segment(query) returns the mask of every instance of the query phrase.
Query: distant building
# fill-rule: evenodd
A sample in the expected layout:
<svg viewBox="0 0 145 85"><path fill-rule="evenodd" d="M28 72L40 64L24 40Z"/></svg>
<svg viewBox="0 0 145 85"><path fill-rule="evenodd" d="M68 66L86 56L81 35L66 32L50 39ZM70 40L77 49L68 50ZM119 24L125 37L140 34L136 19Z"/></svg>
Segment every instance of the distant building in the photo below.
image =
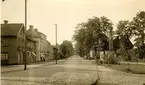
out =
<svg viewBox="0 0 145 85"><path fill-rule="evenodd" d="M36 61L40 61L40 40L41 36L40 38L39 34L34 31L33 25L30 25L29 29L27 31L27 36L36 41L37 41L36 46L36 55L35 53L36 57Z"/></svg>
<svg viewBox="0 0 145 85"><path fill-rule="evenodd" d="M7 19L6 21L5 19L4 24L1 24L1 64L19 64L23 63L23 59L25 51L25 29L24 24L20 23L8 23Z"/></svg>
<svg viewBox="0 0 145 85"><path fill-rule="evenodd" d="M46 35L42 33L37 30L34 30L39 34L40 38L40 59L43 60L47 59L47 58L49 54L48 49L47 51L48 45L46 38L47 36Z"/></svg>
<svg viewBox="0 0 145 85"><path fill-rule="evenodd" d="M32 38L28 36L27 37L27 62L30 63L36 62L36 57L37 59L36 52L36 47L38 42Z"/></svg>
<svg viewBox="0 0 145 85"><path fill-rule="evenodd" d="M34 28L31 24L30 27L27 31L27 35L33 39L33 40L37 41L36 48L36 61L51 60L52 58L52 49L53 49L50 43L46 40L47 36L41 32L37 31L39 30L35 28L34 30Z"/></svg>

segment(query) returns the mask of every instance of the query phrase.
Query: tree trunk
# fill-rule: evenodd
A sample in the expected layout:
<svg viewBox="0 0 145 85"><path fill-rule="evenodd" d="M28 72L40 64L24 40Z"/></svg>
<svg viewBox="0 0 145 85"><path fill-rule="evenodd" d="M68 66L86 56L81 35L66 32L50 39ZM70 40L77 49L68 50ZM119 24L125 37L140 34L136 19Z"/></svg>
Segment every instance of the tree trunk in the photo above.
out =
<svg viewBox="0 0 145 85"><path fill-rule="evenodd" d="M104 53L104 60L103 64L105 64L106 59L106 55L105 51L103 51Z"/></svg>
<svg viewBox="0 0 145 85"><path fill-rule="evenodd" d="M127 59L127 64L126 68L129 72L130 71L129 66L130 66L129 61L129 57L128 50L126 50L128 61Z"/></svg>

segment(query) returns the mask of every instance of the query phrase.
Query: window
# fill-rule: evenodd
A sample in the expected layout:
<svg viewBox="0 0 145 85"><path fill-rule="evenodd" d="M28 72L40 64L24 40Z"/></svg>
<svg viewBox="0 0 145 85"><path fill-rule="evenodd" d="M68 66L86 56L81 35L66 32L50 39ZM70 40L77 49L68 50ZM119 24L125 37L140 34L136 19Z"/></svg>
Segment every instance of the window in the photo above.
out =
<svg viewBox="0 0 145 85"><path fill-rule="evenodd" d="M1 54L1 60L8 60L8 53L6 52L2 53Z"/></svg>
<svg viewBox="0 0 145 85"><path fill-rule="evenodd" d="M8 46L8 40L1 40L1 46Z"/></svg>

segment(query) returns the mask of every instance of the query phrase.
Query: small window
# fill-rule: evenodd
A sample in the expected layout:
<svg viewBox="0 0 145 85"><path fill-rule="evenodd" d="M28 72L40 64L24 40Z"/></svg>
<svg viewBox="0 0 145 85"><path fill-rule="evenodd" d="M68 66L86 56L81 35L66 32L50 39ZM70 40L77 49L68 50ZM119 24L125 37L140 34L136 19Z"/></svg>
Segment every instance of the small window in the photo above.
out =
<svg viewBox="0 0 145 85"><path fill-rule="evenodd" d="M8 46L8 40L1 40L1 46L6 47L4 46Z"/></svg>
<svg viewBox="0 0 145 85"><path fill-rule="evenodd" d="M5 53L1 53L1 60L8 60L8 53L6 51Z"/></svg>

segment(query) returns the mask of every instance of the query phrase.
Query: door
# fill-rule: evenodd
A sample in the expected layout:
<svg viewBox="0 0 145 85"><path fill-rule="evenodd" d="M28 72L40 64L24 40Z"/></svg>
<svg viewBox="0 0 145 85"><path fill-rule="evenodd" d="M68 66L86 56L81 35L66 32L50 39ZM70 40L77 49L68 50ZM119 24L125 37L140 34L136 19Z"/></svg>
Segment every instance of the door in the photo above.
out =
<svg viewBox="0 0 145 85"><path fill-rule="evenodd" d="M20 56L21 57L20 51L16 52L18 53L17 56L17 64L20 64L21 60Z"/></svg>

